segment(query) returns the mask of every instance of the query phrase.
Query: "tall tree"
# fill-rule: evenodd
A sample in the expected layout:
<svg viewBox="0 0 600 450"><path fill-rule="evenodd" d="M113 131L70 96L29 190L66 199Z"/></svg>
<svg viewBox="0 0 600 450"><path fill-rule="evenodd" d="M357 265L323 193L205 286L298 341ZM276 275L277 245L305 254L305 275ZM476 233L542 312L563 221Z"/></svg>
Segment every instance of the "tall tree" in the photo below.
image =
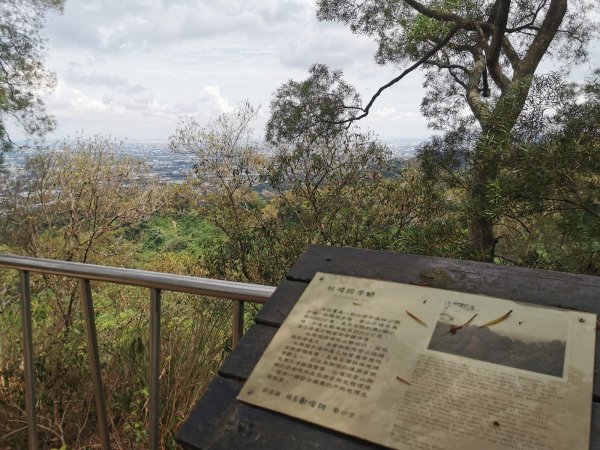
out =
<svg viewBox="0 0 600 450"><path fill-rule="evenodd" d="M554 114L545 118L544 134L538 132L536 139L513 145L506 156L517 162L510 170L505 166L502 170L497 183L506 211L496 231L503 236L497 255L518 263L554 269L593 274L600 274L600 157L600 69L596 71L584 84L564 85L561 91L561 105L555 109Z"/></svg>
<svg viewBox="0 0 600 450"><path fill-rule="evenodd" d="M155 183L142 161L131 158L119 156L119 144L109 139L97 137L89 139L61 143L54 149L47 148L27 157L24 172L0 175L0 242L6 243L11 252L25 254L31 256L86 263L118 261L132 250L124 234L125 228L137 225L155 212L161 204L162 198L155 187ZM48 287L57 295L57 299L68 298L66 307L60 303L55 304L63 319L60 327L71 322L73 307L77 298L77 287L60 279L48 279Z"/></svg>
<svg viewBox="0 0 600 450"><path fill-rule="evenodd" d="M259 182L259 173L264 165L264 158L258 152L253 139L253 131L251 124L259 112L247 102L231 111L222 114L205 126L192 117L185 118L169 138L169 146L172 151L193 154L196 158L194 169L197 179L206 190L203 200L203 207L214 224L224 232L231 245L231 254L235 260L239 262L240 270L246 280L253 279L249 259L251 248L255 245L254 226L256 222L256 205L258 197L254 190Z"/></svg>
<svg viewBox="0 0 600 450"><path fill-rule="evenodd" d="M54 119L46 113L40 95L44 90L53 86L55 77L43 67L43 58L45 50L45 40L41 33L47 13L52 10L62 11L64 0L1 0L0 5L0 159L3 152L12 149L14 143L7 129L7 119L16 125L27 135L41 136L54 128Z"/></svg>
<svg viewBox="0 0 600 450"><path fill-rule="evenodd" d="M350 26L353 32L373 37L379 43L375 58L378 63L400 66L413 62L408 68L382 87L364 105L335 71L333 76L323 67L313 66L310 77L304 84L291 82L279 90L274 101L273 118L283 111L278 106L292 108L298 116L318 118L334 127L351 123L368 115L378 97L410 72L418 68L425 70L427 93L422 103L422 110L433 128L447 131L475 124L480 132L469 158L469 233L473 251L480 259L492 260L496 240L493 215L489 213L492 200L488 186L498 172L498 160L510 144L511 133L524 107L534 76L543 57L548 54L568 64L583 60L586 56L586 47L592 36L593 23L584 15L598 5L588 0L428 0L421 2L414 0L319 0L317 16L321 20L341 22ZM330 80L326 89L312 89L320 80ZM302 129L288 130L279 126L289 137ZM267 131L269 139L278 134Z"/></svg>

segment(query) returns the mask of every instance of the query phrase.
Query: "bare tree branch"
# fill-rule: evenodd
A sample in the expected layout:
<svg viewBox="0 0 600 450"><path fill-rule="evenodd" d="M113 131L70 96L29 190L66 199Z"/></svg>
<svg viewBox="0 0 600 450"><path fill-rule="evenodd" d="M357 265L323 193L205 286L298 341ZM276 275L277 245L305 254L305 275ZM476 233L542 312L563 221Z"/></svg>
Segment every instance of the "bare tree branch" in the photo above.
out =
<svg viewBox="0 0 600 450"><path fill-rule="evenodd" d="M345 119L336 121L327 121L331 124L342 124L347 123L349 124L357 120L360 120L368 115L372 106L382 92L395 84L411 72L413 71L424 63L448 43L460 28L455 26L445 38L411 66L406 69L399 75L378 89L376 93L372 97L366 106L362 109L363 113L362 114Z"/></svg>
<svg viewBox="0 0 600 450"><path fill-rule="evenodd" d="M538 15L543 8L547 3L548 0L542 0L539 5L538 5L529 22L525 24L514 27L508 28L506 30L507 33L511 33L520 31L524 29L527 29L531 27L535 24Z"/></svg>
<svg viewBox="0 0 600 450"><path fill-rule="evenodd" d="M458 75L453 72L452 68L448 68L448 71L450 75L455 81L456 82L466 90L468 89L468 88L467 84L460 79Z"/></svg>
<svg viewBox="0 0 600 450"><path fill-rule="evenodd" d="M449 69L447 70L456 69L460 70L468 75L469 71L465 66L464 66L457 64L447 64L439 62L433 61L426 61L422 64L427 65L432 65L437 67L441 69Z"/></svg>
<svg viewBox="0 0 600 450"><path fill-rule="evenodd" d="M518 54L514 48L507 35L503 37L502 49L503 48L505 56L506 56L513 70L516 71L521 60Z"/></svg>

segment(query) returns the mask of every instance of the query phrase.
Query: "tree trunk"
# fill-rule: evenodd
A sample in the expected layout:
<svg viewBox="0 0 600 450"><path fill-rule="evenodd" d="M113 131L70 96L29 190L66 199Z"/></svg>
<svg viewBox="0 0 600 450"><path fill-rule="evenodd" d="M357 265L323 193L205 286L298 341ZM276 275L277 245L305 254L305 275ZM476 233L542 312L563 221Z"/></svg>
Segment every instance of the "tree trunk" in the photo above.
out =
<svg viewBox="0 0 600 450"><path fill-rule="evenodd" d="M472 251L477 259L487 262L493 262L495 247L498 240L494 233L494 228L498 215L496 208L496 202L490 191L490 184L497 179L500 169L500 163L503 153L510 149L511 141L511 132L524 106L531 84L532 77L526 76L514 79L498 100L494 109L482 125L482 133L474 151L471 170L471 183L469 189L469 237Z"/></svg>
<svg viewBox="0 0 600 450"><path fill-rule="evenodd" d="M482 135L477 144L474 153L469 192L470 209L469 220L469 238L474 257L484 262L494 262L494 248L497 241L494 231L495 219L495 202L491 195L489 185L499 174L499 159L502 152L506 147L506 140L504 135L496 130L490 129Z"/></svg>
<svg viewBox="0 0 600 450"><path fill-rule="evenodd" d="M494 232L494 221L489 212L489 206L488 191L486 183L490 178L490 171L481 167L473 168L472 178L469 195L471 210L469 217L469 241L475 258L482 261L489 262L493 262L494 258L494 250L496 239Z"/></svg>

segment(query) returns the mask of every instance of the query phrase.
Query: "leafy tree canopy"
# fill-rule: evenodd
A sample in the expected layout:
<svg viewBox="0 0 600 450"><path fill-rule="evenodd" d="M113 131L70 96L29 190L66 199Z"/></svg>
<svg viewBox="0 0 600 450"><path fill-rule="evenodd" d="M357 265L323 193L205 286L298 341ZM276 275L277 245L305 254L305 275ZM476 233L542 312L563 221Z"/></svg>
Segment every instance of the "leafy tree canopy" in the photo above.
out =
<svg viewBox="0 0 600 450"><path fill-rule="evenodd" d="M64 0L1 0L0 5L0 152L10 150L14 144L6 128L7 119L18 125L27 135L40 136L54 128L54 119L45 112L40 96L44 89L52 87L54 83L54 76L43 67L43 59L45 48L45 40L40 33L44 25L46 14L51 10L62 11Z"/></svg>
<svg viewBox="0 0 600 450"><path fill-rule="evenodd" d="M361 99L356 90L344 80L342 72L338 70L331 70L324 64L315 64L309 68L309 77L305 80L299 82L292 80L282 86L275 92L271 105L271 115L266 128L266 137L268 142L278 144L306 138L311 139L328 134L336 134L342 132L344 128L343 123L354 116L360 108Z"/></svg>
<svg viewBox="0 0 600 450"><path fill-rule="evenodd" d="M420 2L413 0L372 0L360 1L338 0L319 0L317 16L321 20L340 22L349 25L353 32L373 37L379 43L375 59L379 64L391 64L401 67L412 61L426 71L426 85L429 89L422 105L423 111L435 129L455 129L456 121L452 117L464 118L465 108L485 129L485 124L494 119L497 112L507 117L507 124L510 129L519 113L533 75L544 55L551 55L568 65L587 58L587 45L592 37L595 25L589 14L598 4L589 0L434 0ZM511 115L506 105L497 111L498 100L506 96L514 108ZM354 115L354 119L369 113L370 102ZM399 81L401 75L384 89Z"/></svg>
<svg viewBox="0 0 600 450"><path fill-rule="evenodd" d="M283 135L292 138L312 127L310 133L320 135L327 131L337 133L342 125L349 125L368 115L378 97L412 71L419 68L424 70L427 93L420 105L432 128L444 131L468 130L475 138L464 156L468 204L465 208L474 258L492 260L497 239L494 233L495 217L492 212L495 195L491 186L501 170L502 155L509 149L515 127L519 128L520 138L536 133L518 124L535 125L534 117L546 107L531 97L530 91L540 99L542 93L549 93L557 84L556 78L535 76L543 56L551 55L565 67L585 60L587 48L596 28L589 14L599 4L591 0L415 0L319 0L317 15L320 20L335 21L349 25L353 32L373 37L379 43L375 58L378 63L402 67L413 61L399 75L378 89L366 104L362 103L351 86L345 83L340 72L318 65L312 66L308 79L302 82L289 81L276 92L272 104L272 117L267 129L267 138L277 143Z"/></svg>

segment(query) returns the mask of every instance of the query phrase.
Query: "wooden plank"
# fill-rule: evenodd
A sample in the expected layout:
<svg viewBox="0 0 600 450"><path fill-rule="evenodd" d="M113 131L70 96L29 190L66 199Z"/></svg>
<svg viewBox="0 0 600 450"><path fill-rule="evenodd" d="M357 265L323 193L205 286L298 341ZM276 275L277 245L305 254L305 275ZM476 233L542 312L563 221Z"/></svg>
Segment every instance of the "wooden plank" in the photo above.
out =
<svg viewBox="0 0 600 450"><path fill-rule="evenodd" d="M222 450L240 449L251 450L279 450L283 448L287 450L304 450L308 448L325 448L329 450L351 450L382 449L383 447L271 411L238 402L235 398L243 386L240 381L218 377L211 384L208 390L184 426L175 438L185 449ZM192 421L195 426L189 426Z"/></svg>
<svg viewBox="0 0 600 450"><path fill-rule="evenodd" d="M184 426L176 436L178 442L186 449L219 450L242 449L257 450L270 449L303 450L309 448L323 448L329 450L355 450L378 449L382 447L280 414L239 402L235 398L244 384L238 381L221 377L216 377ZM591 449L600 449L600 405L594 402L592 410L592 418Z"/></svg>
<svg viewBox="0 0 600 450"><path fill-rule="evenodd" d="M308 284L307 283L284 280L278 287L268 302L262 308L256 318L256 323L278 327L282 324Z"/></svg>
<svg viewBox="0 0 600 450"><path fill-rule="evenodd" d="M309 282L317 271L406 283L492 296L543 305L563 307L596 313L600 313L600 277L564 273L434 257L348 248L311 245L297 261L287 275L288 280Z"/></svg>
<svg viewBox="0 0 600 450"><path fill-rule="evenodd" d="M215 430L223 415L227 406L233 402L239 391L241 384L237 382L216 376L209 385L203 396L194 408L192 412L176 435L176 441L186 449L209 448L204 445L204 439L208 436Z"/></svg>
<svg viewBox="0 0 600 450"><path fill-rule="evenodd" d="M226 449L237 448L260 449L278 449L285 445L286 450L310 448L352 449L381 448L375 445L260 408L244 404L235 400L244 380L248 377L263 352L316 271L320 271L428 286L506 298L545 305L564 306L600 313L600 278L447 259L321 246L311 246L297 262L257 318L257 324L251 328L234 353L229 356L204 396L177 436L178 441L187 449ZM593 402L591 448L600 450L600 405ZM594 386L595 399L600 398L596 379ZM596 358L596 374L600 373L599 366L600 358ZM597 335L596 352L600 351L600 342Z"/></svg>
<svg viewBox="0 0 600 450"><path fill-rule="evenodd" d="M591 423L590 448L592 450L600 450L600 403L593 402L592 406Z"/></svg>
<svg viewBox="0 0 600 450"><path fill-rule="evenodd" d="M275 334L278 328L258 324L254 324L247 332L236 348L226 359L219 370L218 375L239 380L246 380Z"/></svg>

